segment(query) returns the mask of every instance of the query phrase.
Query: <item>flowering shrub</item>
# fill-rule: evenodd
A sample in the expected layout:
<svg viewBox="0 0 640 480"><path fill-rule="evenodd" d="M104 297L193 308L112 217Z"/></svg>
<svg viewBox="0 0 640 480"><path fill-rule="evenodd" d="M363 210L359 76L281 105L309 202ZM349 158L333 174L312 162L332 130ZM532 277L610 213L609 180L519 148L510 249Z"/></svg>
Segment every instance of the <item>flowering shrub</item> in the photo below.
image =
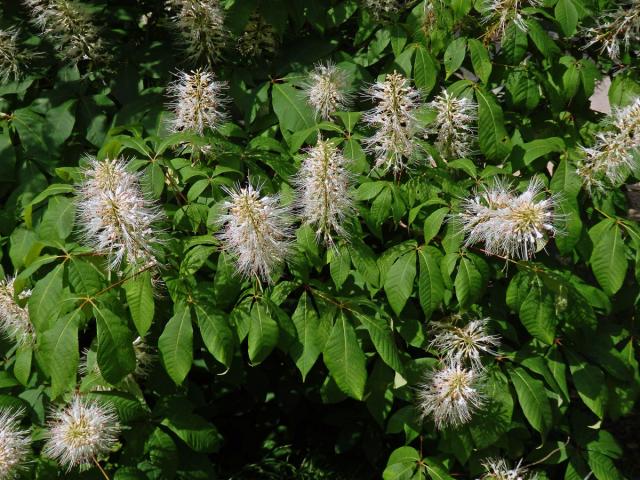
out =
<svg viewBox="0 0 640 480"><path fill-rule="evenodd" d="M0 378L0 478L232 479L585 479L612 480L638 476L638 414L633 410L640 390L636 312L640 296L640 234L636 183L640 178L640 1L599 0L6 0L0 4Z"/></svg>

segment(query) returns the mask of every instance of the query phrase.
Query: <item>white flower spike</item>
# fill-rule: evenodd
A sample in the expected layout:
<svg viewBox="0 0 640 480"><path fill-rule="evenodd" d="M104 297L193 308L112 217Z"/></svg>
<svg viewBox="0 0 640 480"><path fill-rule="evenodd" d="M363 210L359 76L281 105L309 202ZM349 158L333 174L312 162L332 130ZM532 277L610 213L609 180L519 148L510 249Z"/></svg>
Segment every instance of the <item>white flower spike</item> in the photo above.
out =
<svg viewBox="0 0 640 480"><path fill-rule="evenodd" d="M484 16L482 22L489 25L486 35L490 40L500 41L503 39L508 27L513 24L523 32L527 32L527 26L521 11L525 6L540 6L540 0L485 0L483 6Z"/></svg>
<svg viewBox="0 0 640 480"><path fill-rule="evenodd" d="M345 220L354 210L353 200L350 191L351 176L346 167L347 161L340 150L329 140L324 140L320 138L315 146L308 149L295 181L298 195L298 205L303 222L315 228L317 238L322 239L327 246L335 245L332 233L342 237L347 237L347 232L344 226Z"/></svg>
<svg viewBox="0 0 640 480"><path fill-rule="evenodd" d="M168 92L174 98L170 106L176 115L170 125L170 130L174 132L185 131L201 135L208 129L215 130L225 118L224 108L228 100L223 93L227 86L226 82L216 81L213 73L205 68L189 72L178 72L177 80L169 85Z"/></svg>
<svg viewBox="0 0 640 480"><path fill-rule="evenodd" d="M260 186L254 187L249 180L247 186L239 186L233 189L224 188L229 197L222 207L228 212L219 218L218 223L223 227L219 237L223 245L224 250L230 253L235 259L237 273L248 277L254 276L269 283L272 281L271 277L275 269L284 262L290 247L290 241L292 234L289 208L280 206L280 201L277 195L260 196Z"/></svg>
<svg viewBox="0 0 640 480"><path fill-rule="evenodd" d="M273 26L266 21L263 16L255 11L251 16L242 34L237 40L237 48L241 55L251 60L259 58L268 57L272 56L275 52L278 45L278 39L277 34Z"/></svg>
<svg viewBox="0 0 640 480"><path fill-rule="evenodd" d="M477 104L472 100L465 98L457 98L444 91L427 105L437 113L435 121L425 133L437 135L435 146L445 160L462 158L471 156L474 152L472 147L475 140L475 134L476 130L475 123L477 119Z"/></svg>
<svg viewBox="0 0 640 480"><path fill-rule="evenodd" d="M162 217L158 206L144 195L140 183L140 174L127 171L127 161L120 159L108 159L101 161L89 157L89 167L84 170L84 179L77 190L77 215L85 244L94 249L97 253L107 255L110 270L115 271L119 270L123 262L135 268L145 268L156 264L154 248L158 243L155 225Z"/></svg>
<svg viewBox="0 0 640 480"><path fill-rule="evenodd" d="M27 63L31 56L21 49L18 44L19 30L15 28L10 28L4 30L0 29L0 85L10 81L16 81L21 78Z"/></svg>
<svg viewBox="0 0 640 480"><path fill-rule="evenodd" d="M19 346L35 344L35 332L32 324L30 320L28 309L19 305L16 299L27 299L31 294L30 290L23 291L17 296L14 285L14 278L8 278L0 281L0 331L8 338L15 342Z"/></svg>
<svg viewBox="0 0 640 480"><path fill-rule="evenodd" d="M419 408L423 416L432 416L437 429L441 430L448 427L455 428L470 421L474 413L484 405L484 396L482 390L483 375L482 371L471 368L467 369L455 362L450 364L445 363L440 369L429 373L425 383L419 387L418 398Z"/></svg>
<svg viewBox="0 0 640 480"><path fill-rule="evenodd" d="M98 457L108 453L116 444L120 430L117 414L112 407L76 395L66 407L53 413L47 433L47 440L43 449L45 455L56 460L69 471L74 467L97 462Z"/></svg>
<svg viewBox="0 0 640 480"><path fill-rule="evenodd" d="M554 212L558 199L554 196L543 196L543 184L537 177L530 181L526 190L519 195L506 185L498 181L493 186L485 187L463 202L462 211L457 218L466 236L466 245L484 243L484 249L488 254L510 259L515 258L525 260L532 258L537 251L544 247L548 238L553 237L561 232L556 225L560 217Z"/></svg>
<svg viewBox="0 0 640 480"><path fill-rule="evenodd" d="M435 348L447 362L452 363L464 364L468 361L474 369L482 369L481 354L497 355L495 349L500 345L500 336L487 334L489 319L479 319L470 321L467 325L461 327L451 323L436 323L433 329L434 337L429 346Z"/></svg>
<svg viewBox="0 0 640 480"><path fill-rule="evenodd" d="M16 479L24 468L27 458L30 452L30 432L21 428L19 419L22 415L23 411L11 411L3 409L0 412L0 479Z"/></svg>
<svg viewBox="0 0 640 480"><path fill-rule="evenodd" d="M384 81L375 83L365 92L377 104L363 115L363 121L376 130L372 137L365 139L365 145L368 151L375 156L375 167L380 168L385 172L391 170L396 178L401 174L414 159L417 149L415 138L420 130L415 114L417 109L421 104L420 92L411 86L409 80L399 73L387 74Z"/></svg>
<svg viewBox="0 0 640 480"><path fill-rule="evenodd" d="M611 129L597 134L594 146L589 148L581 147L585 157L577 169L577 173L581 176L586 187L589 192L596 190L605 191L609 188L619 186L627 177L630 171L638 165L638 157L640 146L640 98L636 98L631 104L622 108L616 108L604 123Z"/></svg>
<svg viewBox="0 0 640 480"><path fill-rule="evenodd" d="M488 459L482 464L486 471L480 480L536 480L537 475L530 475L524 467L521 467L522 461L521 459L514 468L509 468L508 463L503 459Z"/></svg>
<svg viewBox="0 0 640 480"><path fill-rule="evenodd" d="M382 19L389 16L396 14L403 8L405 1L403 0L364 0L364 4L368 11L370 11L376 19Z"/></svg>
<svg viewBox="0 0 640 480"><path fill-rule="evenodd" d="M306 85L305 92L308 104L314 109L317 116L325 120L329 119L332 113L346 109L350 102L350 97L348 91L348 77L346 72L331 62L318 64L310 74Z"/></svg>
<svg viewBox="0 0 640 480"><path fill-rule="evenodd" d="M86 10L77 2L69 0L22 0L32 16L32 23L41 30L42 34L52 42L60 53L63 59L73 62L84 60L96 61L104 56L104 47L98 31Z"/></svg>
<svg viewBox="0 0 640 480"><path fill-rule="evenodd" d="M608 57L617 62L620 61L621 52L628 50L631 44L640 41L640 0L634 0L620 7L616 10L606 12L598 17L596 25L587 30L586 35L589 39L589 41L584 48L588 48L594 45L599 46L599 52L602 56L605 52Z"/></svg>
<svg viewBox="0 0 640 480"><path fill-rule="evenodd" d="M218 0L168 0L167 4L174 10L173 20L179 32L187 56L194 64L204 60L210 65L219 62L222 57L228 34L224 24L224 15L223 10Z"/></svg>

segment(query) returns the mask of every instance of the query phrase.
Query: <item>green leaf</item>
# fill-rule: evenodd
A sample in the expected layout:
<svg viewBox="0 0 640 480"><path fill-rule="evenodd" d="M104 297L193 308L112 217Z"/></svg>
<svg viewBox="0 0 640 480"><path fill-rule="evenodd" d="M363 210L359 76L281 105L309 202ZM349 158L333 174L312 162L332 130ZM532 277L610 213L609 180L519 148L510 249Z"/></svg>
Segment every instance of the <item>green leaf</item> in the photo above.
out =
<svg viewBox="0 0 640 480"><path fill-rule="evenodd" d="M57 318L61 309L61 300L63 289L63 274L64 268L63 264L59 264L43 278L36 283L31 296L28 301L28 307L30 319L38 332L46 331Z"/></svg>
<svg viewBox="0 0 640 480"><path fill-rule="evenodd" d="M294 344L291 350L291 354L301 374L304 382L308 373L315 363L322 350L319 340L319 317L306 292L303 292L299 299L297 307L292 316L292 320L295 326L297 334L297 340Z"/></svg>
<svg viewBox="0 0 640 480"><path fill-rule="evenodd" d="M482 276L473 261L466 257L462 257L460 261L458 272L456 276L454 284L455 288L456 296L462 308L466 308L479 299L483 291L484 287Z"/></svg>
<svg viewBox="0 0 640 480"><path fill-rule="evenodd" d="M520 406L525 416L534 429L541 433L543 440L551 427L553 421L551 408L546 393L543 382L532 377L522 368L518 367L509 370L509 374L514 385Z"/></svg>
<svg viewBox="0 0 640 480"><path fill-rule="evenodd" d="M174 315L166 324L163 332L158 339L158 347L163 364L167 372L174 382L178 385L182 384L185 378L190 371L193 360L193 329L191 321L191 314L188 306L183 303L176 303L174 306Z"/></svg>
<svg viewBox="0 0 640 480"><path fill-rule="evenodd" d="M572 379L577 392L580 397L587 407L601 419L605 418L604 417L608 396L608 390L605 376L601 369L594 365L588 364L578 355L574 353L569 349L564 349L567 358Z"/></svg>
<svg viewBox="0 0 640 480"><path fill-rule="evenodd" d="M398 448L392 452L388 460L387 465L383 473L383 480L417 480L414 474L418 468L419 463L421 460L419 453L413 448L408 446L404 446ZM421 473L418 479L422 479L426 477Z"/></svg>
<svg viewBox="0 0 640 480"><path fill-rule="evenodd" d="M550 138L537 139L522 145L525 150L524 161L526 165L528 165L535 160L551 152L562 152L565 148L564 141L558 137L548 137Z"/></svg>
<svg viewBox="0 0 640 480"><path fill-rule="evenodd" d="M402 311L408 299L411 295L413 291L413 287L416 274L416 259L415 252L410 252L399 257L389 270L385 278L384 287L389 303L396 314L399 315Z"/></svg>
<svg viewBox="0 0 640 480"><path fill-rule="evenodd" d="M315 124L313 117L313 113L302 97L301 92L287 83L274 83L272 93L273 108L282 129L293 132L313 127Z"/></svg>
<svg viewBox="0 0 640 480"><path fill-rule="evenodd" d="M478 103L478 139L481 151L491 160L502 160L511 152L511 141L505 129L504 122L503 113L494 96L480 87L475 90Z"/></svg>
<svg viewBox="0 0 640 480"><path fill-rule="evenodd" d="M15 360L13 371L15 377L21 384L26 386L29 380L32 363L33 349L31 345L22 345L16 349Z"/></svg>
<svg viewBox="0 0 640 480"><path fill-rule="evenodd" d="M203 305L197 302L194 307L201 335L207 349L214 357L218 361L226 367L230 368L233 357L235 346L235 337L229 325L228 319L228 315L208 305Z"/></svg>
<svg viewBox="0 0 640 480"><path fill-rule="evenodd" d="M578 12L574 4L574 0L558 0L555 7L555 17L562 29L565 36L570 37L575 33L579 18Z"/></svg>
<svg viewBox="0 0 640 480"><path fill-rule="evenodd" d="M362 400L367 376L366 367L366 358L357 340L355 330L348 321L345 315L341 312L338 316L332 328L323 353L324 362L336 383L344 393L358 400Z"/></svg>
<svg viewBox="0 0 640 480"><path fill-rule="evenodd" d="M218 451L222 444L223 438L213 424L209 422L204 418L198 415L186 412L176 411L162 421L162 424L166 426L191 448L194 452L207 453L213 453Z"/></svg>
<svg viewBox="0 0 640 480"><path fill-rule="evenodd" d="M148 331L152 323L155 312L155 307L151 274L149 271L145 271L126 281L123 285L126 295L127 301L132 318L137 331L140 336L144 336Z"/></svg>
<svg viewBox="0 0 640 480"><path fill-rule="evenodd" d="M348 277L351 270L351 260L347 246L341 246L336 249L331 250L328 254L330 255L330 274L337 289L340 290Z"/></svg>
<svg viewBox="0 0 640 480"><path fill-rule="evenodd" d="M549 58L560 54L560 49L541 25L535 20L531 18L526 20L528 36L531 38L538 49L545 57Z"/></svg>
<svg viewBox="0 0 640 480"><path fill-rule="evenodd" d="M134 335L128 327L125 319L105 308L94 307L94 313L96 317L98 346L97 359L101 375L106 381L114 385L118 383L136 368L136 360L133 345Z"/></svg>
<svg viewBox="0 0 640 480"><path fill-rule="evenodd" d="M626 256L624 243L621 234L620 230L616 225L612 225L601 233L595 241L590 260L593 272L598 282L607 295L612 296L622 287L626 274L628 263Z"/></svg>
<svg viewBox="0 0 640 480"><path fill-rule="evenodd" d="M367 330L376 349L383 361L395 371L404 376L404 369L398 349L396 345L391 327L384 319L377 316L367 315L357 310L352 310L353 314Z"/></svg>
<svg viewBox="0 0 640 480"><path fill-rule="evenodd" d="M421 89L425 94L430 92L434 87L436 83L438 71L438 65L428 50L421 45L420 45L415 48L414 66L413 71L414 77L414 81L417 87Z"/></svg>
<svg viewBox="0 0 640 480"><path fill-rule="evenodd" d="M447 48L444 54L444 62L446 74L445 79L449 78L451 74L458 70L464 61L466 50L466 37L461 37L452 41Z"/></svg>
<svg viewBox="0 0 640 480"><path fill-rule="evenodd" d="M555 304L553 296L541 286L533 286L520 307L519 314L522 323L531 335L549 345L553 344L555 337L555 331L557 320L555 309Z"/></svg>
<svg viewBox="0 0 640 480"><path fill-rule="evenodd" d="M482 42L475 39L469 39L468 43L473 67L476 74L485 85L488 81L493 68L487 51Z"/></svg>
<svg viewBox="0 0 640 480"><path fill-rule="evenodd" d="M273 319L265 306L261 302L256 302L252 307L251 312L248 336L248 348L249 358L252 364L256 365L262 362L271 352L278 342L279 334L279 328L277 322Z"/></svg>
<svg viewBox="0 0 640 480"><path fill-rule="evenodd" d="M40 366L51 376L52 383L51 388L51 398L55 399L75 386L79 360L78 329L82 311L77 309L60 318L46 331L41 335L38 351L41 356Z"/></svg>
<svg viewBox="0 0 640 480"><path fill-rule="evenodd" d="M439 232L443 222L449 212L449 207L444 207L436 210L427 217L424 224L424 241L427 245Z"/></svg>
<svg viewBox="0 0 640 480"><path fill-rule="evenodd" d="M418 249L418 256L420 271L418 282L418 286L419 298L421 306L427 320L443 300L444 294L444 284L439 266L442 256L439 250L433 247L426 246Z"/></svg>

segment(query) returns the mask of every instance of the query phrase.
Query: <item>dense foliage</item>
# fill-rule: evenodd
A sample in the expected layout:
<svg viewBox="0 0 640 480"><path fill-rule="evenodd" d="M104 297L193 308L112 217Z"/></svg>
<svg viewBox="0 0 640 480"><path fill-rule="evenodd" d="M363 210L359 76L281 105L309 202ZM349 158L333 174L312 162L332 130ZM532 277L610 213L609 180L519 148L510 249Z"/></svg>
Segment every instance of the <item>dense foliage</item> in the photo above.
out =
<svg viewBox="0 0 640 480"><path fill-rule="evenodd" d="M0 351L0 477L149 479L372 478L396 479L509 478L507 468L527 468L522 477L611 480L638 475L638 415L633 412L640 389L636 311L640 296L640 229L635 220L633 183L640 178L640 80L635 49L640 47L640 3L609 0L224 0L4 0L0 5L0 274Z"/></svg>

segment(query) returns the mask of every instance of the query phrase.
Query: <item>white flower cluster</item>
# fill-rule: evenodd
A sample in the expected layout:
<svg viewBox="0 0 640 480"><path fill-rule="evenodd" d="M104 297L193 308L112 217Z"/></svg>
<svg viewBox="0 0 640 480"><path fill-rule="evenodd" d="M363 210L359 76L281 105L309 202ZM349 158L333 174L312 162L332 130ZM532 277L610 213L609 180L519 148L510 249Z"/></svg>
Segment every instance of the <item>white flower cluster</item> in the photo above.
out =
<svg viewBox="0 0 640 480"><path fill-rule="evenodd" d="M502 40L509 26L513 24L522 31L527 32L527 26L524 18L521 12L522 8L528 5L533 6L541 5L539 0L485 0L482 11L485 12L482 22L489 25L486 33L486 37L492 40L498 41Z"/></svg>
<svg viewBox="0 0 640 480"><path fill-rule="evenodd" d="M314 110L317 116L325 120L329 120L331 113L348 108L350 98L348 91L348 77L345 71L339 68L331 62L323 64L318 64L310 74L305 90L307 100Z"/></svg>
<svg viewBox="0 0 640 480"><path fill-rule="evenodd" d="M441 359L439 368L427 374L425 383L419 387L418 397L419 409L424 417L431 415L437 428L457 427L471 420L474 413L484 405L485 399L483 389L485 372L481 359L482 354L496 355L495 349L499 344L499 337L488 333L488 319L472 320L462 327L455 324L459 317L448 323L436 323L432 330L433 338L429 347L436 350Z"/></svg>
<svg viewBox="0 0 640 480"><path fill-rule="evenodd" d="M280 201L277 195L260 196L260 186L254 187L249 179L247 186L239 186L233 189L224 188L229 198L222 206L227 213L220 216L218 223L223 227L219 237L223 245L224 250L228 251L236 260L236 270L241 274L248 277L255 277L270 283L275 269L282 264L289 250L292 233L289 209L280 205Z"/></svg>
<svg viewBox="0 0 640 480"><path fill-rule="evenodd" d="M272 56L275 52L278 45L278 38L275 29L259 13L254 12L251 16L241 35L237 40L237 48L241 55L250 59Z"/></svg>
<svg viewBox="0 0 640 480"><path fill-rule="evenodd" d="M74 467L98 462L98 457L108 453L116 444L120 430L117 414L113 408L105 404L76 395L67 406L54 412L50 421L47 433L47 440L43 449L44 454L56 460L69 471Z"/></svg>
<svg viewBox="0 0 640 480"><path fill-rule="evenodd" d="M22 0L29 10L32 18L32 23L41 30L42 34L49 39L60 52L63 59L73 62L84 60L96 61L104 56L103 44L97 29L91 20L90 16L79 3L69 0Z"/></svg>
<svg viewBox="0 0 640 480"><path fill-rule="evenodd" d="M456 216L466 236L466 246L483 242L486 253L510 259L515 258L526 260L532 258L537 251L544 247L549 237L553 237L560 232L556 224L560 217L554 211L557 201L555 196L544 197L542 180L535 178L530 181L524 193L518 194L506 184L499 181L490 186L484 187L462 202L462 212Z"/></svg>
<svg viewBox="0 0 640 480"><path fill-rule="evenodd" d="M631 104L625 107L615 109L605 123L610 126L610 130L599 132L596 136L595 146L589 148L583 147L582 150L585 156L577 171L589 191L598 190L604 190L608 187L616 187L625 180L631 170L638 165L638 157L640 146L640 98L636 98Z"/></svg>
<svg viewBox="0 0 640 480"><path fill-rule="evenodd" d="M22 50L18 45L19 30L15 28L11 28L4 30L0 29L0 85L11 80L16 81L21 78L23 71L31 57L28 53Z"/></svg>
<svg viewBox="0 0 640 480"><path fill-rule="evenodd" d="M427 134L437 134L435 145L444 159L456 159L470 156L473 152L472 146L475 139L475 122L477 118L477 105L474 101L467 98L457 98L444 91L427 105L437 113L433 126L426 130Z"/></svg>
<svg viewBox="0 0 640 480"><path fill-rule="evenodd" d="M168 0L167 5L174 10L173 20L180 34L185 50L186 55L194 64L204 60L210 64L216 63L222 58L227 36L227 31L224 25L224 14L218 0Z"/></svg>
<svg viewBox="0 0 640 480"><path fill-rule="evenodd" d="M536 474L531 475L527 473L527 468L521 467L522 461L521 459L514 468L510 468L506 461L503 459L488 459L483 463L486 473L482 476L480 480L536 480L537 476Z"/></svg>
<svg viewBox="0 0 640 480"><path fill-rule="evenodd" d="M0 479L11 479L19 477L20 473L24 468L30 451L30 432L21 428L19 420L23 413L22 411L11 411L2 409L0 412Z"/></svg>
<svg viewBox="0 0 640 480"><path fill-rule="evenodd" d="M222 91L227 87L226 82L216 81L213 73L207 69L200 69L189 72L178 72L177 80L169 85L168 92L174 98L170 106L176 115L169 127L173 132L186 131L202 135L206 129L215 130L225 118L224 106L228 102Z"/></svg>
<svg viewBox="0 0 640 480"><path fill-rule="evenodd" d="M345 167L347 161L338 148L329 140L319 139L316 146L307 149L307 155L303 161L295 181L298 191L298 201L303 222L312 226L316 229L316 236L322 239L326 245L331 246L335 245L332 232L340 236L348 236L343 222L354 209L352 196L349 191L351 178L350 174Z"/></svg>
<svg viewBox="0 0 640 480"><path fill-rule="evenodd" d="M457 325L453 322L447 323L435 323L433 329L433 338L429 347L436 349L448 363L470 364L474 369L482 369L481 354L497 355L495 350L501 342L499 336L487 334L489 318L472 320L462 327Z"/></svg>
<svg viewBox="0 0 640 480"><path fill-rule="evenodd" d="M481 408L485 402L482 390L483 372L470 368L466 368L458 363L445 364L440 368L427 374L426 382L419 387L418 396L419 408L423 416L432 415L437 429L442 429L448 427L457 427L470 421L474 412Z"/></svg>
<svg viewBox="0 0 640 480"><path fill-rule="evenodd" d="M35 332L32 324L30 320L28 309L19 305L15 298L22 300L28 298L31 294L30 290L23 291L17 296L14 286L14 278L8 278L0 281L0 331L8 338L15 342L18 346L35 344Z"/></svg>
<svg viewBox="0 0 640 480"><path fill-rule="evenodd" d="M421 94L411 86L409 80L399 73L387 74L384 81L374 83L366 92L376 104L374 108L364 113L363 120L376 130L373 136L365 140L366 149L375 156L375 166L386 172L390 170L397 178L413 160L417 150L414 139L419 132L419 123L415 116L416 111L421 105Z"/></svg>
<svg viewBox="0 0 640 480"><path fill-rule="evenodd" d="M130 267L141 268L155 265L154 246L157 242L154 225L162 216L157 205L144 196L140 183L140 175L127 170L127 162L122 159L108 159L101 161L89 157L89 166L84 171L84 179L77 191L77 212L85 243L98 253L109 256L109 270L119 270L124 260Z"/></svg>
<svg viewBox="0 0 640 480"><path fill-rule="evenodd" d="M596 25L587 30L586 35L589 39L585 49L594 45L599 45L599 53L602 54L606 51L607 55L614 61L619 61L622 50L628 50L631 43L640 42L640 0L634 0L622 6L616 10L604 13L598 20Z"/></svg>
<svg viewBox="0 0 640 480"><path fill-rule="evenodd" d="M384 18L397 13L403 8L405 4L405 0L364 0L364 5L368 11L372 13L375 18L378 19Z"/></svg>

